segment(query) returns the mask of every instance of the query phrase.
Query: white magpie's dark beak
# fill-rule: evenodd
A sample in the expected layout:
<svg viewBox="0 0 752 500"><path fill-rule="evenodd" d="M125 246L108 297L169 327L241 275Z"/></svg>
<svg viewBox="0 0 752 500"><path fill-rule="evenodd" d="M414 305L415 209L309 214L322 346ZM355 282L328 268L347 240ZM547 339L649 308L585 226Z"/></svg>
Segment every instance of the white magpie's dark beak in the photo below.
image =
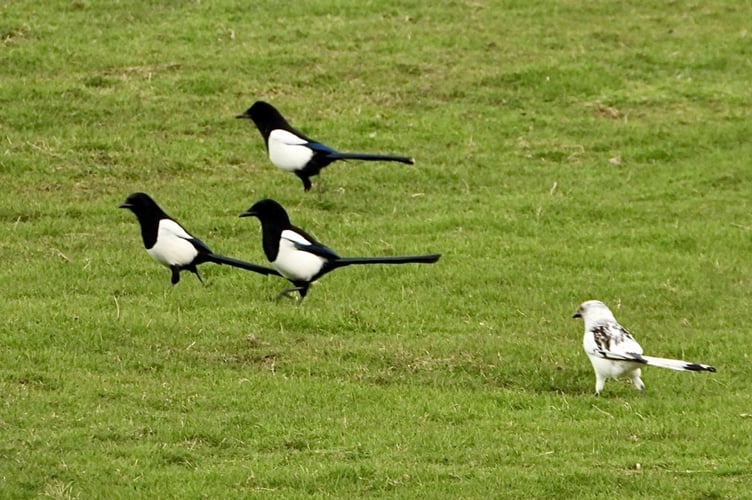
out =
<svg viewBox="0 0 752 500"><path fill-rule="evenodd" d="M572 318L581 318L582 316L582 315L580 311L581 310L577 310L572 316Z"/></svg>

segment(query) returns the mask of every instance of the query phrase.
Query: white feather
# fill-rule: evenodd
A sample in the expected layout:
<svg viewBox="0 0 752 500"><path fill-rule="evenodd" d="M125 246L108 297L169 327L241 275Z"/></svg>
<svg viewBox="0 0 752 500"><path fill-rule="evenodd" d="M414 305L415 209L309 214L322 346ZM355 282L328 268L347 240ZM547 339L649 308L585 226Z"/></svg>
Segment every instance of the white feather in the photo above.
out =
<svg viewBox="0 0 752 500"><path fill-rule="evenodd" d="M290 241L305 245L309 245L312 243L301 234L295 231L287 229L282 231L281 237Z"/></svg>
<svg viewBox="0 0 752 500"><path fill-rule="evenodd" d="M193 238L181 226L174 221L169 219L162 219L159 223L157 239L156 243L151 248L147 249L147 253L155 260L165 266L170 267L175 265L180 266L186 265L193 261L198 254L196 249L187 239Z"/></svg>
<svg viewBox="0 0 752 500"><path fill-rule="evenodd" d="M289 230L284 230L281 235L279 250L276 258L272 265L278 271L287 279L294 280L310 281L320 270L326 261L324 258L296 248L294 243L303 244L310 244L310 242L297 232Z"/></svg>
<svg viewBox="0 0 752 500"><path fill-rule="evenodd" d="M293 172L302 169L309 162L313 155L313 151L304 145L307 141L285 130L280 129L276 129L271 131L268 138L268 151L271 162L278 167L284 170Z"/></svg>

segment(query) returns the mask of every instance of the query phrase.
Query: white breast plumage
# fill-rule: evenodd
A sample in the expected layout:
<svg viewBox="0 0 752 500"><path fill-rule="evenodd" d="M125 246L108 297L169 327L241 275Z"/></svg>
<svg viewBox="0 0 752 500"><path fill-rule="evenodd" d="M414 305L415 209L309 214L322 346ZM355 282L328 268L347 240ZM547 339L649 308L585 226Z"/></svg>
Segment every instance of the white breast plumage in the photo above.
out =
<svg viewBox="0 0 752 500"><path fill-rule="evenodd" d="M313 156L313 152L307 147L303 145L306 141L295 135L287 131L279 129L275 129L269 134L268 141L268 149L269 157L273 164L282 169L288 171L294 171L302 169Z"/></svg>
<svg viewBox="0 0 752 500"><path fill-rule="evenodd" d="M293 243L306 244L310 243L299 234L293 231L286 230L282 232L278 254L276 260L272 264L286 279L294 280L310 281L320 270L325 262L325 259L315 255L298 249Z"/></svg>
<svg viewBox="0 0 752 500"><path fill-rule="evenodd" d="M192 237L181 226L174 221L169 219L161 219L159 225L157 239L156 243L149 249L147 249L147 253L158 262L168 267L175 266L183 266L191 263L199 253L196 249L188 240Z"/></svg>

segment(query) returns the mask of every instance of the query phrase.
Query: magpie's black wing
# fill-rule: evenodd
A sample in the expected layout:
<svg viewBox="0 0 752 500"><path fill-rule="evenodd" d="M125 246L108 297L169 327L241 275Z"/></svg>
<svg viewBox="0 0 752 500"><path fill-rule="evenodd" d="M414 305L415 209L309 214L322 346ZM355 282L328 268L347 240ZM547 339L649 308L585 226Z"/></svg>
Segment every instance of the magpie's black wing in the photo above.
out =
<svg viewBox="0 0 752 500"><path fill-rule="evenodd" d="M336 260L340 258L334 251L318 242L314 238L298 228L284 230L280 237L291 242L296 249L313 254L328 260Z"/></svg>
<svg viewBox="0 0 752 500"><path fill-rule="evenodd" d="M318 256L328 260L336 260L340 258L339 255L329 248L321 245L311 244L306 244L294 241L291 241L296 249L310 253Z"/></svg>
<svg viewBox="0 0 752 500"><path fill-rule="evenodd" d="M203 242L197 238L193 237L188 238L184 238L189 242L197 249L199 253L204 254L211 254L213 253L209 247Z"/></svg>
<svg viewBox="0 0 752 500"><path fill-rule="evenodd" d="M334 153L337 153L337 151L330 147L315 141L311 141L304 144L303 145L309 148L315 152L324 154L326 155Z"/></svg>

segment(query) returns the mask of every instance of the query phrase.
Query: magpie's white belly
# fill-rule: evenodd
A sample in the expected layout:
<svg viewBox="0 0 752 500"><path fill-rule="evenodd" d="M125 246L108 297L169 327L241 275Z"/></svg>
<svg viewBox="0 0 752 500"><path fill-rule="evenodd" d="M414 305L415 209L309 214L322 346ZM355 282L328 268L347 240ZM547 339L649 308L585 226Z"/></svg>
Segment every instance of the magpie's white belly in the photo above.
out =
<svg viewBox="0 0 752 500"><path fill-rule="evenodd" d="M195 247L188 241L169 233L164 232L160 229L156 244L152 248L147 249L147 253L155 260L163 265L168 267L175 266L184 266L191 263L194 260L198 253Z"/></svg>
<svg viewBox="0 0 752 500"><path fill-rule="evenodd" d="M283 238L280 242L280 245L277 257L272 264L275 269L286 278L295 281L310 281L318 273L325 263L325 259L310 253L296 249L291 242Z"/></svg>
<svg viewBox="0 0 752 500"><path fill-rule="evenodd" d="M280 130L274 130L269 134L268 143L269 157L272 163L283 170L290 171L294 171L302 169L312 157L313 153L311 149L303 145L305 141L294 135L286 131Z"/></svg>
<svg viewBox="0 0 752 500"><path fill-rule="evenodd" d="M640 368L641 364L635 362L619 361L604 359L594 355L588 355L595 371L604 377L611 378L620 378L633 371Z"/></svg>

